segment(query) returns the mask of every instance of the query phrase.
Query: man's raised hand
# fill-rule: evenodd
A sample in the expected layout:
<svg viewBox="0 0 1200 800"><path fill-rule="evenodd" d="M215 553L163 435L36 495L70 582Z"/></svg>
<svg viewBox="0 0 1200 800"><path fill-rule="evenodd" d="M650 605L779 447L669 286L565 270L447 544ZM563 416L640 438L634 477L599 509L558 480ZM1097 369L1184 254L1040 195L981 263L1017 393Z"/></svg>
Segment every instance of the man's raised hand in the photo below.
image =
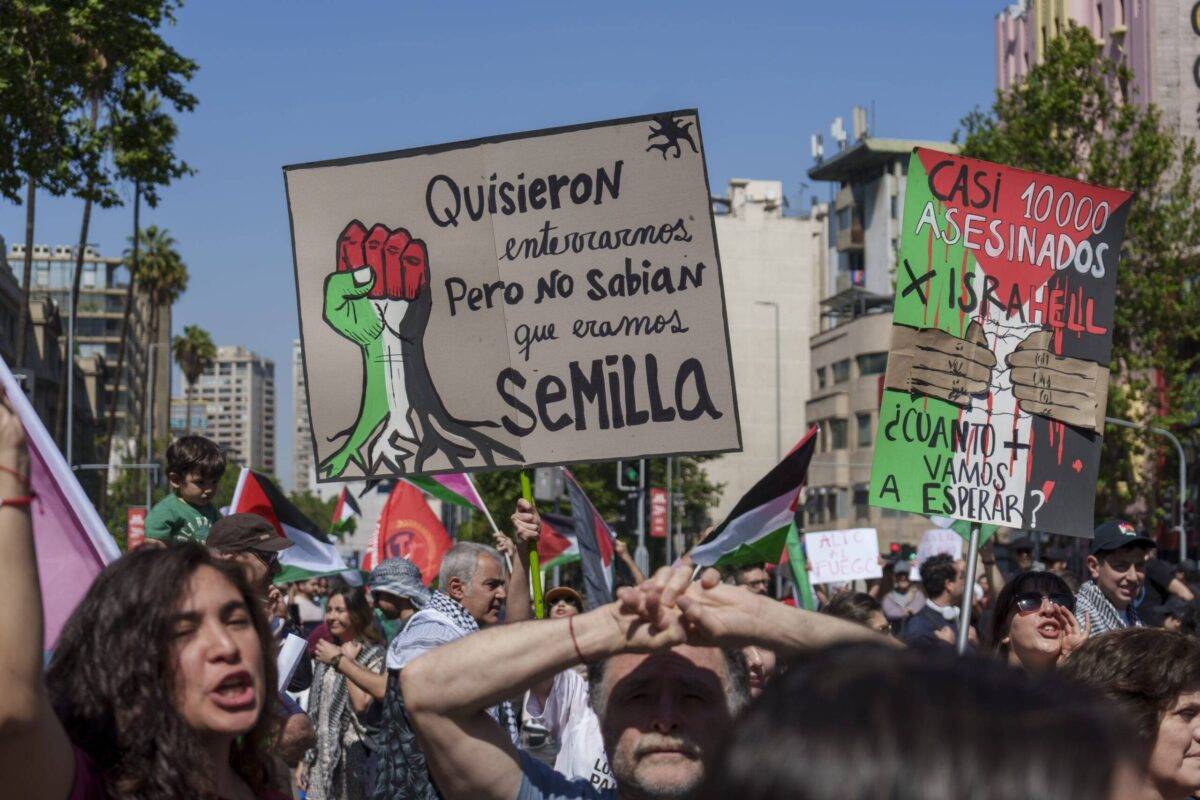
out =
<svg viewBox="0 0 1200 800"><path fill-rule="evenodd" d="M1027 336L1005 360L1011 371L1014 396L1021 401L1022 410L1067 424L1099 432L1104 429L1108 383L1108 369L1095 362L1055 355L1051 349L1054 333L1042 329Z"/></svg>
<svg viewBox="0 0 1200 800"><path fill-rule="evenodd" d="M540 531L540 518L534 505L522 498L517 500L516 511L511 517L517 541L526 546L536 545Z"/></svg>
<svg viewBox="0 0 1200 800"><path fill-rule="evenodd" d="M988 346L982 326L972 320L963 339L936 328L915 328L903 325L893 325L891 352L885 379L886 388L908 393L917 393L941 399L964 408L970 408L972 397L985 395L989 390L992 372L998 362Z"/></svg>

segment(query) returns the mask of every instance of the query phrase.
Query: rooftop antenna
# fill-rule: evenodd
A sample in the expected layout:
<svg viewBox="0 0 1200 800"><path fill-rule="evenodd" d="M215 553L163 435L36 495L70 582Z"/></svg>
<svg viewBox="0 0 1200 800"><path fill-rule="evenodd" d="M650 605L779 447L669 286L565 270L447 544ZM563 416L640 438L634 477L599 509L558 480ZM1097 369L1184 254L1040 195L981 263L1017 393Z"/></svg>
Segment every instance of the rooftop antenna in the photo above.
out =
<svg viewBox="0 0 1200 800"><path fill-rule="evenodd" d="M820 133L813 133L810 140L812 159L819 164L823 159L824 153L823 138Z"/></svg>
<svg viewBox="0 0 1200 800"><path fill-rule="evenodd" d="M831 125L830 130L832 138L837 142L839 151L844 149L847 137L842 117L836 117Z"/></svg>
<svg viewBox="0 0 1200 800"><path fill-rule="evenodd" d="M854 106L852 109L852 127L853 137L855 142L861 141L866 138L868 134L867 117L867 112L865 108L861 106Z"/></svg>

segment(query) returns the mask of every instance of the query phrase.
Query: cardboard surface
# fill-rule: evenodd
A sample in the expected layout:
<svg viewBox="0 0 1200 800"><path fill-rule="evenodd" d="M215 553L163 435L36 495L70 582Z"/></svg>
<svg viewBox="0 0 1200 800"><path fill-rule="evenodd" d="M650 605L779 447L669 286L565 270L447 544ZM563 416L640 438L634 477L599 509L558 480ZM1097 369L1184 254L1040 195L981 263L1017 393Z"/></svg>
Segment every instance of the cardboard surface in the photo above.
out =
<svg viewBox="0 0 1200 800"><path fill-rule="evenodd" d="M719 265L697 112L679 112L285 168L310 418L320 481L739 449L740 436Z"/></svg>
<svg viewBox="0 0 1200 800"><path fill-rule="evenodd" d="M905 192L892 337L876 438L870 495L872 505L981 523L1090 537L1107 391L1119 252L1131 194L921 148L911 156Z"/></svg>

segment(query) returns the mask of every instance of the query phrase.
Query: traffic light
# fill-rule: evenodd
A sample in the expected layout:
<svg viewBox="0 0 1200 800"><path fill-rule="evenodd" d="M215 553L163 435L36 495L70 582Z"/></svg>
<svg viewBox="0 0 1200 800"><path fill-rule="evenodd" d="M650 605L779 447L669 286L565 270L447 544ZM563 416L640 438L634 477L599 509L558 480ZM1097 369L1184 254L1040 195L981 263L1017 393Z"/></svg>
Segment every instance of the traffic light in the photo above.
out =
<svg viewBox="0 0 1200 800"><path fill-rule="evenodd" d="M642 496L640 492L630 492L623 497L621 506L622 510L622 519L626 532L632 535L636 535L638 529L639 513L639 505L642 500Z"/></svg>
<svg viewBox="0 0 1200 800"><path fill-rule="evenodd" d="M617 460L617 486L620 490L629 492L641 490L644 484L642 471L645 462L641 459L627 461Z"/></svg>

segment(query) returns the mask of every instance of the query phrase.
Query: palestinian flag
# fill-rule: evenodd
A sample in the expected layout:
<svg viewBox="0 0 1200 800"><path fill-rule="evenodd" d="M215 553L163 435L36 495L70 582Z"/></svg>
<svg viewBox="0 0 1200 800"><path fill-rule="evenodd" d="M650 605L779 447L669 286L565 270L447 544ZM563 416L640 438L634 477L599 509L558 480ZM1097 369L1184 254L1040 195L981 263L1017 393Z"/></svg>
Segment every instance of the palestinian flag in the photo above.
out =
<svg viewBox="0 0 1200 800"><path fill-rule="evenodd" d="M280 535L292 541L294 546L280 552L280 561L284 571L274 579L276 583L286 583L315 577L339 574L353 585L361 584L361 575L355 570L348 570L345 561L330 538L289 500L270 479L247 468L242 468L230 506L230 513L254 513L272 523Z"/></svg>
<svg viewBox="0 0 1200 800"><path fill-rule="evenodd" d="M463 473L444 473L439 475L406 477L402 479L435 498L444 502L465 507L471 507L482 510L483 502L469 477Z"/></svg>
<svg viewBox="0 0 1200 800"><path fill-rule="evenodd" d="M412 484L403 480L396 482L380 515L374 541L364 556L362 567L367 572L381 561L395 557L407 558L415 564L421 572L423 583L428 587L438 575L442 558L454 543L439 519L430 509L423 494Z"/></svg>
<svg viewBox="0 0 1200 800"><path fill-rule="evenodd" d="M615 536L569 471L564 468L563 474L570 500L575 538L582 569L586 611L612 601L614 540Z"/></svg>
<svg viewBox="0 0 1200 800"><path fill-rule="evenodd" d="M541 524L537 546L540 566L543 572L558 567L580 561L579 548L575 536L573 519L557 514L542 512L541 517Z"/></svg>
<svg viewBox="0 0 1200 800"><path fill-rule="evenodd" d="M815 449L818 428L814 425L788 455L742 497L724 521L711 532L690 554L695 563L706 566L733 566L750 563L778 563L785 545L786 537L798 507L800 492L806 481L808 467Z"/></svg>
<svg viewBox="0 0 1200 800"><path fill-rule="evenodd" d="M356 519L362 516L361 509L353 495L344 485L339 494L333 511L331 523L331 530L341 533L353 531Z"/></svg>

